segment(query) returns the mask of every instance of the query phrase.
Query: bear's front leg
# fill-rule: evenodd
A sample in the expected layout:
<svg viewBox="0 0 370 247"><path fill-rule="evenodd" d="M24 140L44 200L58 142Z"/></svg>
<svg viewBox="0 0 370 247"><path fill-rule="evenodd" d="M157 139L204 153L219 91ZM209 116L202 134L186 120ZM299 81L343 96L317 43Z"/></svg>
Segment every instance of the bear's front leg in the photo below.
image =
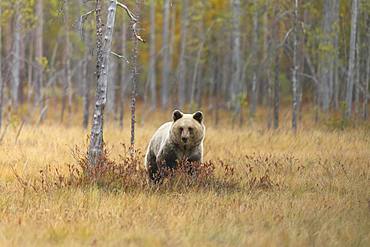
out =
<svg viewBox="0 0 370 247"><path fill-rule="evenodd" d="M160 176L159 173L158 164L157 166L156 158L153 152L149 151L149 152L146 157L147 171L150 182L152 182L157 183Z"/></svg>

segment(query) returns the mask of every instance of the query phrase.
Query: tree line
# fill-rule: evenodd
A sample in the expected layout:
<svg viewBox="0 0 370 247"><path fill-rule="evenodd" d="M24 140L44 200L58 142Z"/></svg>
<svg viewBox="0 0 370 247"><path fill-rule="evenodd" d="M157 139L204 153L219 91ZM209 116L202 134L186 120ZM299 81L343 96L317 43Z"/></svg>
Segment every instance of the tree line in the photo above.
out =
<svg viewBox="0 0 370 247"><path fill-rule="evenodd" d="M310 1L294 0L212 0L206 1L184 0L149 0L140 2L131 1L124 3L132 16L124 9L117 14L106 66L106 112L123 127L125 110L129 104L135 109L136 99L144 105L144 115L159 109L185 108L191 110L200 108L210 110L215 123L219 121L220 111L225 110L233 112L233 125L253 124L258 109L268 110L266 122L269 128L279 128L281 107L291 107L293 129L297 129L303 107L313 112L317 121L323 116L340 112L345 119L368 118L370 59L370 2L365 0L340 1L336 0L314 0ZM70 122L78 109L83 108L83 125L86 129L90 119L94 125L95 93L99 79L99 55L98 38L107 39L108 10L113 1L100 1L101 11L101 20L96 19L97 6L96 1L38 0L10 0L0 2L1 21L0 26L0 124L9 112L20 114L25 121L37 115L37 123L41 124L48 117L51 106L57 105L60 110L60 122ZM137 46L137 35L141 35L146 42ZM101 24L101 33L95 36L97 25L98 20ZM139 17L137 28L133 29L133 17ZM134 117L130 125L135 123Z"/></svg>

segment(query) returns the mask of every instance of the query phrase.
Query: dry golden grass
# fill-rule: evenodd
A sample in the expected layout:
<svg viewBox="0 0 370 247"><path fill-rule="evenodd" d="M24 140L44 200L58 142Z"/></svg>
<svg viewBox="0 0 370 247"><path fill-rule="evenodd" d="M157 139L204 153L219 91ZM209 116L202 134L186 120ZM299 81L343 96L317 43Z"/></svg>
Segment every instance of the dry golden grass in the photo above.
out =
<svg viewBox="0 0 370 247"><path fill-rule="evenodd" d="M216 128L208 126L205 144L205 160L212 160L215 167L216 177L226 183L220 185L186 190L162 190L145 187L134 190L113 189L95 185L85 186L73 186L35 191L30 187L24 188L14 175L13 168L25 181L39 179L41 170L48 166L58 168L63 175L68 172L67 165L76 163L71 150L77 145L85 149L87 132L78 127L68 127L50 123L38 128L25 125L16 143L17 126L10 127L1 145L0 158L0 246L45 246L56 245L75 246L86 245L109 246L241 246L370 246L370 132L364 128L350 129L343 131L329 131L322 129L301 130L295 137L290 131L271 132L254 129L231 129L224 126ZM105 138L111 158L117 160L124 151L122 144L129 141L129 130L120 131L116 126L106 126ZM137 147L143 151L150 137L164 118L161 117L137 129ZM232 169L227 175L221 163Z"/></svg>

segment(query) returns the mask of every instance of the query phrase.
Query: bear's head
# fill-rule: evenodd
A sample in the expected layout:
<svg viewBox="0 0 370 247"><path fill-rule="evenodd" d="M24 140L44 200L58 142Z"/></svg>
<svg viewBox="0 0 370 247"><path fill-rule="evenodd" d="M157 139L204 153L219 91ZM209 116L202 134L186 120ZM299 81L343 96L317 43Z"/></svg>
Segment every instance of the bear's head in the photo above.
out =
<svg viewBox="0 0 370 247"><path fill-rule="evenodd" d="M175 110L172 115L173 119L173 123L170 131L171 139L173 142L187 149L199 145L203 141L205 133L205 128L203 122L203 112L198 111L193 114L185 114L178 110Z"/></svg>

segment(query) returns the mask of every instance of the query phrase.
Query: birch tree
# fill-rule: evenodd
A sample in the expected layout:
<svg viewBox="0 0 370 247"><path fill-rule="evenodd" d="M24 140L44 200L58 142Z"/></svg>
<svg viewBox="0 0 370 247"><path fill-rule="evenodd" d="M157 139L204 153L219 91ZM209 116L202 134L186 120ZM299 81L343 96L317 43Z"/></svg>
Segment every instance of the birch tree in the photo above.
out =
<svg viewBox="0 0 370 247"><path fill-rule="evenodd" d="M181 40L180 57L178 73L178 100L179 108L182 109L185 103L185 94L186 72L186 47L187 43L188 23L188 17L189 19L188 12L188 0L184 0L182 1L182 5L181 36Z"/></svg>
<svg viewBox="0 0 370 247"><path fill-rule="evenodd" d="M259 20L258 22L259 16L258 4L257 0L254 0L253 4L254 8L253 7L254 12L253 17L253 24L252 43L251 50L252 54L253 64L251 73L252 73L251 97L250 112L250 121L252 122L255 117L257 104L257 83L258 77L257 73L258 67L258 62L257 58L258 52L258 42L259 24Z"/></svg>
<svg viewBox="0 0 370 247"><path fill-rule="evenodd" d="M18 102L20 81L20 58L21 46L20 48L21 42L21 17L22 19L21 12L21 3L17 0L15 4L14 28L13 37L12 61L11 69L12 79L12 101L13 105L17 110L18 106Z"/></svg>
<svg viewBox="0 0 370 247"><path fill-rule="evenodd" d="M137 19L129 9L125 5L114 0L109 0L105 29L103 35L103 25L101 16L102 6L101 0L96 0L95 12L96 24L96 33L97 63L96 67L97 83L96 95L90 139L90 143L88 153L89 164L92 166L96 165L101 157L103 150L103 142L104 144L103 135L104 113L107 96L107 92L109 69L109 58L112 53L112 43L117 5L123 8L134 23L133 26L133 33L136 38L142 41L142 38L137 34L136 27Z"/></svg>
<svg viewBox="0 0 370 247"><path fill-rule="evenodd" d="M273 83L273 125L274 129L278 129L279 127L279 122L280 100L280 56L278 40L280 40L279 35L279 23L276 19L273 23L272 28L272 38L271 40L272 44L271 44L273 51L273 72L274 76ZM274 15L277 16L279 12L278 13L278 8L276 4L274 7Z"/></svg>
<svg viewBox="0 0 370 247"><path fill-rule="evenodd" d="M151 95L151 105L154 110L156 109L157 102L156 81L156 34L155 30L156 24L156 0L151 0L150 3L150 52L149 57L150 55L149 70L149 80Z"/></svg>
<svg viewBox="0 0 370 247"><path fill-rule="evenodd" d="M37 64L36 73L36 78L34 83L35 99L35 106L39 106L42 112L43 106L42 86L43 84L43 66L42 62L43 56L43 27L44 21L43 12L43 0L37 0L36 3L36 13L37 21L35 35L35 56Z"/></svg>
<svg viewBox="0 0 370 247"><path fill-rule="evenodd" d="M232 68L231 89L231 94L232 92L231 98L235 108L235 114L241 114L241 103L237 95L241 96L241 84L240 80L241 70L241 40L240 27L241 7L240 0L231 0L232 10L232 65L231 63Z"/></svg>
<svg viewBox="0 0 370 247"><path fill-rule="evenodd" d="M96 31L97 65L96 67L97 83L96 95L92 126L90 138L90 144L88 153L89 163L91 165L96 165L101 157L103 145L103 133L104 113L105 103L106 105L108 72L109 58L111 51L113 32L115 22L116 8L117 2L113 0L109 2L107 21L105 32L103 37L103 25L101 17L102 5L100 0L96 0L96 6L95 10L96 20Z"/></svg>
<svg viewBox="0 0 370 247"><path fill-rule="evenodd" d="M370 73L370 46L368 45L367 48L367 54L365 75L364 88L364 92L363 111L363 119L366 120L368 119L368 105L369 93ZM370 20L369 15L370 14L366 13L366 18L365 18L367 26L366 36L367 42L368 43L366 44L370 44Z"/></svg>
<svg viewBox="0 0 370 247"><path fill-rule="evenodd" d="M350 118L352 113L352 101L354 82L354 72L355 62L356 44L357 30L358 8L358 0L352 0L351 21L350 47L349 55L348 68L348 73L346 91L346 109L345 114L346 118Z"/></svg>
<svg viewBox="0 0 370 247"><path fill-rule="evenodd" d="M127 61L123 61L125 62L121 62L121 67L120 74L121 72L120 89L120 97L119 124L121 129L123 129L124 123L124 119L125 93L127 86L128 82L127 77ZM127 37L127 27L125 19L122 23L121 30L121 39L126 41ZM127 54L127 51L126 42L122 42L121 45L121 51L123 55Z"/></svg>
<svg viewBox="0 0 370 247"><path fill-rule="evenodd" d="M332 39L333 45L333 62L332 66L333 66L332 70L333 70L332 74L333 78L333 96L332 94L334 108L337 109L339 108L339 93L340 89L339 72L339 40L339 20L340 2L339 0L335 0L333 5L332 27L333 41Z"/></svg>
<svg viewBox="0 0 370 247"><path fill-rule="evenodd" d="M170 11L170 0L164 0L163 11L164 12L163 19L163 38L162 43L163 55L162 76L161 95L162 99L161 100L161 104L162 108L166 108L168 106L169 96L169 79L170 67L169 69L170 63L169 42L169 33Z"/></svg>
<svg viewBox="0 0 370 247"><path fill-rule="evenodd" d="M87 129L88 125L89 113L89 95L88 70L88 66L89 60L88 58L89 56L85 54L85 58L82 65L82 83L83 89L82 87L83 97L83 128L86 129ZM84 52L87 53L89 52Z"/></svg>
<svg viewBox="0 0 370 247"><path fill-rule="evenodd" d="M140 36L136 30L137 25L139 22L140 14L140 10L142 5L141 0L136 0L136 8L137 16L136 18L131 20L132 22L133 29L132 36L133 43L132 58L132 80L131 103L131 136L130 143L131 155L133 156L135 153L135 146L134 148L135 142L135 125L136 121L135 117L136 107L136 96L137 92L138 74L138 64L139 44L139 40L144 41L140 38Z"/></svg>
<svg viewBox="0 0 370 247"><path fill-rule="evenodd" d="M62 101L61 118L61 122L63 122L65 110L65 109L67 105L67 109L68 113L70 119L71 118L72 98L72 92L71 71L71 63L70 59L71 55L70 49L71 49L70 39L69 20L69 7L67 2L65 2L63 8L64 6L64 22L65 42L64 63L64 75L63 92ZM68 101L68 107L67 104L67 99Z"/></svg>
<svg viewBox="0 0 370 247"><path fill-rule="evenodd" d="M299 30L298 29L299 25L298 12L299 5L298 0L295 0L294 3L293 25L293 58L292 79L293 100L292 105L292 125L293 131L297 132L297 127L298 105L299 97L298 92L299 82L297 74L299 68L298 63L298 55L297 51L298 45L298 34Z"/></svg>
<svg viewBox="0 0 370 247"><path fill-rule="evenodd" d="M333 90L335 77L335 70L336 62L335 60L337 51L336 42L336 17L339 3L338 0L325 0L324 3L323 21L322 28L322 37L319 49L320 53L319 73L320 79L320 87L319 85L320 92L319 96L321 105L324 112L328 112L329 108L333 94Z"/></svg>

